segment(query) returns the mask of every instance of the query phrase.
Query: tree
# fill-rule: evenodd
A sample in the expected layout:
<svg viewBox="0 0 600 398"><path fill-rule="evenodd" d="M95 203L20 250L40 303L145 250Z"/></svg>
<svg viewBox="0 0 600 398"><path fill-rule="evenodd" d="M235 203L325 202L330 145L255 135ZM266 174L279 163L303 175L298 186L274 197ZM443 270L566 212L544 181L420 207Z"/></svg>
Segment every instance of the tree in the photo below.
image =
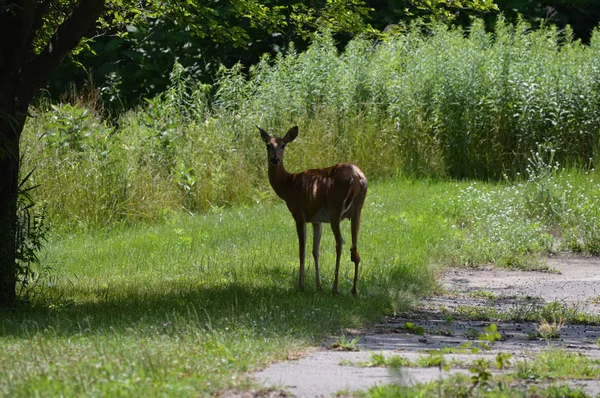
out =
<svg viewBox="0 0 600 398"><path fill-rule="evenodd" d="M54 0L0 0L0 306L4 307L12 305L16 298L16 215L19 184L20 138L27 116L28 108L39 89L43 87L65 56L79 44L81 39L90 33L105 8L105 0L81 0L77 2Z"/></svg>
<svg viewBox="0 0 600 398"><path fill-rule="evenodd" d="M588 43L591 37L593 29L596 28L600 19L600 0L539 0L535 1L529 0L496 0L499 8L504 14L509 21L515 20L520 16L534 26L538 26L542 20L547 24L554 24L561 28L569 25L573 28L573 32L576 39L581 39L583 43Z"/></svg>
<svg viewBox="0 0 600 398"><path fill-rule="evenodd" d="M73 88L69 86L75 83L76 89L87 88L90 83L99 88L108 109L116 113L137 105L145 98L154 96L164 91L170 83L169 75L176 60L186 69L186 74L203 83L213 83L221 64L231 69L238 61L247 66L257 63L263 54L285 52L289 43L294 42L296 50L301 51L305 49L317 30L325 29L333 33L342 44L359 33L372 30L367 21L372 10L366 6L364 0L314 0L299 2L295 0L273 0L269 1L243 0L224 1L198 0L191 2L177 2L173 1L161 4L161 10L126 26L117 27L107 35L98 38L86 48L66 60L51 80L48 91L55 97Z"/></svg>

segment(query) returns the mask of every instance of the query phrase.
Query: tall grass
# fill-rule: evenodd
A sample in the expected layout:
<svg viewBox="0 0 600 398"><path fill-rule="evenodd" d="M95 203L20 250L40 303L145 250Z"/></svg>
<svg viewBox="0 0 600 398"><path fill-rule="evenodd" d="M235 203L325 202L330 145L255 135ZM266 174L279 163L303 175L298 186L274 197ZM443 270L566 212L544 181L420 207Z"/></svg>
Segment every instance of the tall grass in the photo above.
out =
<svg viewBox="0 0 600 398"><path fill-rule="evenodd" d="M319 35L305 53L290 52L272 59L266 57L247 70L240 65L222 70L215 87L200 87L188 78L178 64L173 68L171 89L111 124L78 107L63 105L35 108L23 138L28 168L34 168L39 197L47 201L50 218L63 227L109 225L123 221L157 219L172 210L202 211L232 203L250 204L274 198L267 183L264 151L255 124L279 134L298 123L301 135L288 152L287 167L292 171L325 166L344 160L358 164L371 180L399 174L407 176L497 179L526 172L531 151L540 145L553 150L560 165L590 167L596 163L600 122L600 35L596 31L588 47L572 39L570 31L559 32L549 27L531 31L524 23L513 26L500 21L492 33L485 32L482 23L476 20L467 32L438 25L424 29L419 25L378 42L356 38L340 53L329 35Z"/></svg>

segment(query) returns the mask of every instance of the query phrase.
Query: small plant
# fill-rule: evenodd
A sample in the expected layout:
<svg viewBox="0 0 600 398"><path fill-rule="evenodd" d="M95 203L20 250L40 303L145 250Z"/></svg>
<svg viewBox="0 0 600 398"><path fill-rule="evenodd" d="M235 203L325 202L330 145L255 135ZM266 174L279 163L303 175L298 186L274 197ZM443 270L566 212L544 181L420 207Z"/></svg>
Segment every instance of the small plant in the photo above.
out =
<svg viewBox="0 0 600 398"><path fill-rule="evenodd" d="M481 348L485 349L489 349L491 345L494 345L496 341L502 338L501 334L498 332L497 325L492 323L488 326L484 328L484 332L478 337L485 342L479 343Z"/></svg>
<svg viewBox="0 0 600 398"><path fill-rule="evenodd" d="M418 326L413 323L409 322L406 322L404 325L404 329L405 329L411 333L417 335L422 335L425 333L425 329L421 326Z"/></svg>
<svg viewBox="0 0 600 398"><path fill-rule="evenodd" d="M358 345L359 338L356 338L349 340L346 338L345 334L342 334L339 339L330 345L330 348L337 351L359 351Z"/></svg>
<svg viewBox="0 0 600 398"><path fill-rule="evenodd" d="M491 364L488 360L480 359L475 361L474 365L469 369L472 374L470 392L471 392L478 387L488 389L492 387L493 378L490 369ZM510 364L511 354L501 353L501 352L496 355L495 364L497 369L501 370ZM502 382L498 382L498 386L502 391L503 387Z"/></svg>
<svg viewBox="0 0 600 398"><path fill-rule="evenodd" d="M449 313L444 315L444 321L445 329L444 329L438 332L441 334L447 336L453 336L454 332L452 326L454 322L454 318L453 318L452 314Z"/></svg>
<svg viewBox="0 0 600 398"><path fill-rule="evenodd" d="M491 324L484 328L484 333L479 333L476 329L472 328L465 332L465 336L469 338L483 340L476 343L478 344L474 346L472 342L466 342L461 344L461 348L466 349L471 349L472 353L476 354L480 352L480 350L489 350L491 345L495 344L495 341L501 339L501 334L498 332L496 324Z"/></svg>
<svg viewBox="0 0 600 398"><path fill-rule="evenodd" d="M479 290L478 290L467 293L469 294L467 295L474 298L479 298L486 299L491 303L492 303L496 300L496 296L491 292Z"/></svg>
<svg viewBox="0 0 600 398"><path fill-rule="evenodd" d="M425 356L421 356L417 361L417 365L421 367L440 367L440 369L446 370L446 363L444 357L442 353L438 351Z"/></svg>
<svg viewBox="0 0 600 398"><path fill-rule="evenodd" d="M371 358L367 366L376 367L388 367L396 369L402 367L412 366L414 365L411 361L404 357L398 355L394 355L386 358L386 356L382 353L372 353Z"/></svg>
<svg viewBox="0 0 600 398"><path fill-rule="evenodd" d="M37 187L30 184L30 180L33 170L22 179L19 185L17 205L16 246L16 255L18 288L17 295L25 300L30 300L33 294L38 293L39 284L41 279L49 276L51 269L47 266L40 268L37 273L35 267L40 265L38 254L43 247L46 240L47 230L45 222L46 210L43 205L40 210L36 208L36 204L31 193Z"/></svg>
<svg viewBox="0 0 600 398"><path fill-rule="evenodd" d="M474 364L469 370L472 374L471 379L472 384L470 390L471 391L478 387L483 388L490 388L490 381L492 378L492 374L489 368L491 364L488 360L482 359L477 359Z"/></svg>
<svg viewBox="0 0 600 398"><path fill-rule="evenodd" d="M479 336L479 331L476 329L472 327L471 327L464 332L464 336L468 339L473 340L477 339Z"/></svg>
<svg viewBox="0 0 600 398"><path fill-rule="evenodd" d="M560 337L560 330L564 327L565 321L560 317L558 321L554 318L551 324L543 318L537 328L536 327L537 332L537 336L545 340L556 339Z"/></svg>

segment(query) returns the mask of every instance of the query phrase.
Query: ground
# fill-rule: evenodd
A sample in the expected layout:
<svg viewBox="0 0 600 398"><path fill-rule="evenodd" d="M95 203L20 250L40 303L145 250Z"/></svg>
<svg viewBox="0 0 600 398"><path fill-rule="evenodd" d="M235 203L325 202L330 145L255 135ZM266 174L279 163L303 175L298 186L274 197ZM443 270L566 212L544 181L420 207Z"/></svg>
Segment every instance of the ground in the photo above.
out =
<svg viewBox="0 0 600 398"><path fill-rule="evenodd" d="M496 324L501 337L489 350L483 350L476 355L469 353L449 353L444 356L447 361L472 363L475 357L495 358L498 352L513 354L513 360L531 359L544 350L554 347L578 353L593 358L600 358L600 326L592 319L600 313L600 258L560 257L546 259L549 271L525 271L493 268L479 269L448 269L443 276L441 293L437 296L424 299L415 312L389 317L370 331L348 331L348 348L359 351L343 351L330 342L322 347L316 348L299 359L274 364L253 375L254 379L266 388L264 396L273 396L274 392L302 397L327 397L337 393L364 390L376 385L394 383L408 385L436 380L455 372L469 373L468 366L452 366L448 372L437 367L402 367L399 372L386 367L371 367L359 365L373 360L374 353L389 357L395 355L416 361L431 350L438 350L443 347L457 347L466 342L477 345L473 339L492 323ZM574 380L570 384L583 387L586 393L593 396L600 394L600 380ZM558 338L540 338L541 325L545 321L550 330L553 325L558 332ZM537 319L537 321L511 321L511 319ZM356 338L358 342L354 345L350 342ZM563 324L564 319L573 320Z"/></svg>

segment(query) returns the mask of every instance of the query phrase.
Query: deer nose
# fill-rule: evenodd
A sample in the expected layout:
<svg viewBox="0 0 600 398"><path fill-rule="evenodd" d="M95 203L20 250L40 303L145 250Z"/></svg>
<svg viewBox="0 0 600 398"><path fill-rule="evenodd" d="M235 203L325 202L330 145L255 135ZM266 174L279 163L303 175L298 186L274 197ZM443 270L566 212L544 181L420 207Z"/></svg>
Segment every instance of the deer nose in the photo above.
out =
<svg viewBox="0 0 600 398"><path fill-rule="evenodd" d="M277 157L273 157L272 159L271 157L271 162L273 165L277 165L280 161L281 160Z"/></svg>

